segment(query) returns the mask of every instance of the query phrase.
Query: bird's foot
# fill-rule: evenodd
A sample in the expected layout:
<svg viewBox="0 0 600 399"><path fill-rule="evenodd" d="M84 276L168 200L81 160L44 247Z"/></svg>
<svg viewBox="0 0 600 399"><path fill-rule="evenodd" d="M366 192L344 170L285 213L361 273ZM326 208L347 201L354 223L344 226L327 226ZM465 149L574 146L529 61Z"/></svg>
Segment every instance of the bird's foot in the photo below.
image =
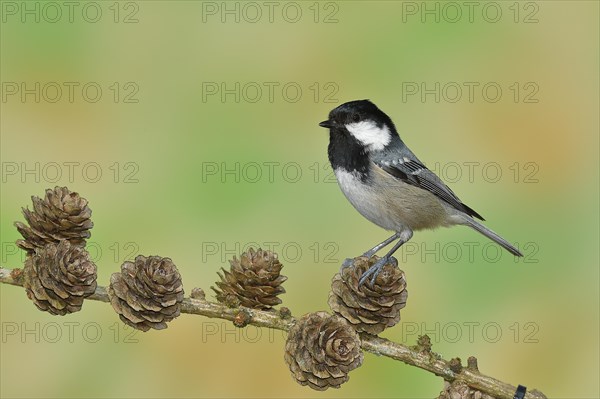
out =
<svg viewBox="0 0 600 399"><path fill-rule="evenodd" d="M386 256L381 258L368 269L361 277L359 281L359 287L363 285L366 281L370 279L370 284L373 285L376 278L379 274L385 265L391 261L396 268L398 266L397 261L394 257L388 256L390 257Z"/></svg>

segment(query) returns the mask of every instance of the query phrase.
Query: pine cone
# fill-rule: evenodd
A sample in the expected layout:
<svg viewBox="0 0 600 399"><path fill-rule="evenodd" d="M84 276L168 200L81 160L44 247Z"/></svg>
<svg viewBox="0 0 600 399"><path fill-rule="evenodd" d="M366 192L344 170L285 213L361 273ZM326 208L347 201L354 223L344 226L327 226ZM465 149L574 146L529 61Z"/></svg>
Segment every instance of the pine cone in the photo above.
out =
<svg viewBox="0 0 600 399"><path fill-rule="evenodd" d="M170 258L164 258L157 256L145 257L139 254L133 262L125 261L121 267L121 272L112 274L108 291L110 302L122 321L129 326L146 332L151 328L160 330L167 328L167 323L180 315L180 305L184 298L184 294L181 277L175 265Z"/></svg>
<svg viewBox="0 0 600 399"><path fill-rule="evenodd" d="M454 382L450 383L448 381L444 381L444 389L439 395L438 399L494 399L493 397L482 392L471 388L463 381L459 380L455 380Z"/></svg>
<svg viewBox="0 0 600 399"><path fill-rule="evenodd" d="M88 206L88 201L65 187L56 187L52 190L47 188L44 200L32 195L33 211L23 207L23 214L29 226L19 222L15 222L16 227L24 239L17 240L17 245L21 248L32 254L36 248L43 247L46 243L57 242L64 239L69 240L71 244L78 246L85 246L86 241L91 235L90 230L93 226L91 219L91 210Z"/></svg>
<svg viewBox="0 0 600 399"><path fill-rule="evenodd" d="M403 272L397 266L397 261L392 257L393 261L386 264L375 280L374 284L366 283L359 287L359 280L363 273L379 259L376 255L369 259L362 257L355 258L353 265L344 268L334 276L328 302L332 310L352 324L357 331L362 331L372 334L378 334L386 328L397 324L400 319L400 311L406 304L407 296L406 283Z"/></svg>
<svg viewBox="0 0 600 399"><path fill-rule="evenodd" d="M61 240L58 244L50 243L41 248L37 248L32 255L27 257L24 268L24 287L28 296L40 310L56 315L63 315L79 311L82 306L84 298L94 293L97 285L96 280L97 276L95 264L89 258L89 254L84 248L72 245L66 240Z"/></svg>
<svg viewBox="0 0 600 399"><path fill-rule="evenodd" d="M239 260L235 257L230 262L231 267L229 272L222 268L223 274L218 273L221 281L216 283L219 289L211 287L215 292L217 301L233 306L240 305L251 308L267 310L283 302L276 296L286 292L281 285L288 278L279 274L283 266L277 259L277 255L270 251L264 251L260 248L256 251L250 248L247 252L243 253Z"/></svg>
<svg viewBox="0 0 600 399"><path fill-rule="evenodd" d="M322 391L330 387L338 388L349 379L348 373L362 364L363 358L360 339L357 333L347 321L340 317L323 312L318 312L305 315L297 320L290 330L286 342L284 358L289 367L293 377L300 385L307 385L313 389Z"/></svg>

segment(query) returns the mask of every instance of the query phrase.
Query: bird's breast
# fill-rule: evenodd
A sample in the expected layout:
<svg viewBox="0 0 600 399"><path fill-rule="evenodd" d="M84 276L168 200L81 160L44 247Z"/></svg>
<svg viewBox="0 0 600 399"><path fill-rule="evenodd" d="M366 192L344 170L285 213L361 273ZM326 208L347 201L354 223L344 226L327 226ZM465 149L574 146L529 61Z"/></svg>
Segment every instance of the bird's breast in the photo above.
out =
<svg viewBox="0 0 600 399"><path fill-rule="evenodd" d="M436 196L422 189L407 184L382 171L373 170L367 175L339 168L334 170L339 185L342 191L351 204L366 218L377 225L388 230L401 231L407 228L414 230L433 228L446 224L447 216L446 209Z"/></svg>

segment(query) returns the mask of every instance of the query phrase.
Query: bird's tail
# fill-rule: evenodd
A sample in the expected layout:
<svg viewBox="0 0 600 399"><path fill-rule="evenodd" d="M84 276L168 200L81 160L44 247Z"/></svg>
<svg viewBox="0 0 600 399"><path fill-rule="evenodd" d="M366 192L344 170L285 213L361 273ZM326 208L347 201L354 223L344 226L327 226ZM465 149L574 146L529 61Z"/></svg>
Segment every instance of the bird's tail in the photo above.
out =
<svg viewBox="0 0 600 399"><path fill-rule="evenodd" d="M470 227L489 238L507 250L512 254L519 257L524 256L521 252L506 240L482 224L475 220L470 217L465 217L464 220L466 225L470 226Z"/></svg>

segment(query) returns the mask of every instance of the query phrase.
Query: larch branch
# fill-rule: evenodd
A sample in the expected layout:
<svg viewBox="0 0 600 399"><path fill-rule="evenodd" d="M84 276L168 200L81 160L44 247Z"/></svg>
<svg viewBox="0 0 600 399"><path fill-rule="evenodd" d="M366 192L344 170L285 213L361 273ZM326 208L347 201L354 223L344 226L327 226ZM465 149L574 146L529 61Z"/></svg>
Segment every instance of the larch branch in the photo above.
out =
<svg viewBox="0 0 600 399"><path fill-rule="evenodd" d="M477 368L472 366L476 361L469 361L470 365L465 367L453 365L451 361L445 360L430 350L432 348L419 346L411 347L369 334L361 333L362 349L373 354L385 356L422 369L441 377L448 381L462 380L470 387L499 399L513 399L517 387L480 373ZM266 311L241 307L232 308L220 303L212 302L198 298L185 298L181 304L181 312L215 318L229 320L235 323L240 319L240 315L243 314L244 325L249 324L256 326L288 331L295 321L294 317L288 317L276 311ZM21 269L14 269L0 268L0 283L18 286L23 286ZM85 299L109 302L106 286L98 286L94 294ZM536 390L526 392L525 399L547 399L542 392Z"/></svg>

